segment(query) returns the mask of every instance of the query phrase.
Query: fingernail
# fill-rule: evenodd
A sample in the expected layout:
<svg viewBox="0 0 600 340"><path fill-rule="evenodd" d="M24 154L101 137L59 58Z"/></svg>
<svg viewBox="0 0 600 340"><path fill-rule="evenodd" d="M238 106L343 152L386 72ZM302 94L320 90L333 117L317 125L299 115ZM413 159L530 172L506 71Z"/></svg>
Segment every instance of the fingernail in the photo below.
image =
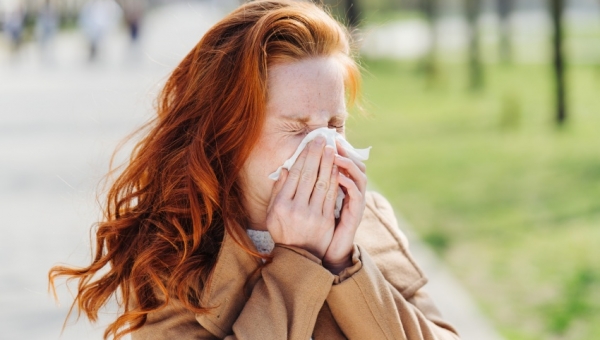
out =
<svg viewBox="0 0 600 340"><path fill-rule="evenodd" d="M334 151L332 147L328 146L326 146L325 149L325 154L328 156L332 155Z"/></svg>
<svg viewBox="0 0 600 340"><path fill-rule="evenodd" d="M318 146L319 145L323 145L325 143L325 139L321 136L320 136L315 139L315 140Z"/></svg>

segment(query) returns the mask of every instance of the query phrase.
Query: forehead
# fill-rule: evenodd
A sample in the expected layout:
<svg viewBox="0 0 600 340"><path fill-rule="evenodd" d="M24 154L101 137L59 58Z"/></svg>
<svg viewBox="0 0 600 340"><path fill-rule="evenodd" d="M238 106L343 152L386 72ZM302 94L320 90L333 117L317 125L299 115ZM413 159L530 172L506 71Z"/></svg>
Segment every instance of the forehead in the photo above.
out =
<svg viewBox="0 0 600 340"><path fill-rule="evenodd" d="M268 72L268 83L269 87L277 86L291 78L295 81L302 82L311 82L315 83L324 78L331 80L343 80L342 65L333 57L314 57L297 61L275 64L270 66Z"/></svg>
<svg viewBox="0 0 600 340"><path fill-rule="evenodd" d="M267 116L283 118L304 118L308 119L314 116L324 115L333 116L346 115L345 102L343 69L341 64L334 57L324 57L320 58L312 58L299 61L272 65L268 71Z"/></svg>

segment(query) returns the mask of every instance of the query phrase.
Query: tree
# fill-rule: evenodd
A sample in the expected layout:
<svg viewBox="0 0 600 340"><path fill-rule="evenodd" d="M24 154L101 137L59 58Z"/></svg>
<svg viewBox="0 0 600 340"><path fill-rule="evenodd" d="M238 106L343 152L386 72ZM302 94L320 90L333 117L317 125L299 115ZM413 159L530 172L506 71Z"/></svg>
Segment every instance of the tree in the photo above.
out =
<svg viewBox="0 0 600 340"><path fill-rule="evenodd" d="M505 64L509 64L512 59L512 47L510 41L510 14L513 10L514 0L497 0L497 6L498 14L500 22L500 60Z"/></svg>
<svg viewBox="0 0 600 340"><path fill-rule="evenodd" d="M437 74L436 60L437 46L437 35L435 29L435 23L437 15L437 10L438 0L421 0L421 6L422 10L428 22L429 28L430 44L428 53L425 57L423 61L423 68L427 76L428 80L430 84L434 82Z"/></svg>
<svg viewBox="0 0 600 340"><path fill-rule="evenodd" d="M355 0L346 0L344 1L345 5L345 12L347 19L348 25L353 28L355 28L358 26L360 19L360 14L359 9L357 6L357 1Z"/></svg>
<svg viewBox="0 0 600 340"><path fill-rule="evenodd" d="M469 62L470 84L471 89L475 90L480 89L483 85L483 72L480 57L480 51L479 40L480 42L479 31L477 21L479 14L481 4L481 0L466 0L466 5L467 21L468 21L470 30L469 37L470 42L469 47Z"/></svg>
<svg viewBox="0 0 600 340"><path fill-rule="evenodd" d="M565 63L563 49L563 30L562 21L564 10L565 0L551 0L551 8L554 31L553 44L553 64L556 83L556 119L558 124L563 125L567 117L566 104Z"/></svg>

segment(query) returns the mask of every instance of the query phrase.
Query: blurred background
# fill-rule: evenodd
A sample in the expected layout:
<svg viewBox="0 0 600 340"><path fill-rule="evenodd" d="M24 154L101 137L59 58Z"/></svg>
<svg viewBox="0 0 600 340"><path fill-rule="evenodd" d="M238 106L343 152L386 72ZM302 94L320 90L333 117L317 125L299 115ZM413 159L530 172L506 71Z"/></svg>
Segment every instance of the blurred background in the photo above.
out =
<svg viewBox="0 0 600 340"><path fill-rule="evenodd" d="M431 279L430 290L446 317L455 323L465 339L600 339L600 47L600 0L324 0L331 13L350 27L357 41L357 57L363 69L363 95L348 124L348 139L357 147L373 146L368 171L372 188L383 193L392 203L417 257ZM0 0L0 215L0 326L3 339L100 339L105 325L116 316L116 304L108 307L96 325L71 318L61 338L61 327L71 302L71 293L62 282L58 287L59 307L47 291L47 271L58 262L84 266L90 259L90 231L100 215L96 197L114 149L129 134L153 116L153 103L167 76L210 26L243 2L236 0L175 1L101 0ZM116 157L116 165L127 160L129 144Z"/></svg>

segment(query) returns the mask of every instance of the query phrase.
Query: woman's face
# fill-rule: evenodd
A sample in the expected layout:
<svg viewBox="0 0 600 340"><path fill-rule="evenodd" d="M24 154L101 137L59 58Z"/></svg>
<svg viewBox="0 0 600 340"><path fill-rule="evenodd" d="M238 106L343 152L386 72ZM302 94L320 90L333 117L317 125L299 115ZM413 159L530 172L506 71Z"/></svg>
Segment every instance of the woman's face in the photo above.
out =
<svg viewBox="0 0 600 340"><path fill-rule="evenodd" d="M339 133L344 134L344 125L347 117L342 66L334 57L305 59L301 61L274 65L268 69L268 96L266 108L266 119L257 143L244 165L241 174L241 182L245 200L245 207L250 216L253 229L265 229L266 213L274 183L268 176L280 166L291 156L307 133L315 129L323 127L336 128Z"/></svg>

